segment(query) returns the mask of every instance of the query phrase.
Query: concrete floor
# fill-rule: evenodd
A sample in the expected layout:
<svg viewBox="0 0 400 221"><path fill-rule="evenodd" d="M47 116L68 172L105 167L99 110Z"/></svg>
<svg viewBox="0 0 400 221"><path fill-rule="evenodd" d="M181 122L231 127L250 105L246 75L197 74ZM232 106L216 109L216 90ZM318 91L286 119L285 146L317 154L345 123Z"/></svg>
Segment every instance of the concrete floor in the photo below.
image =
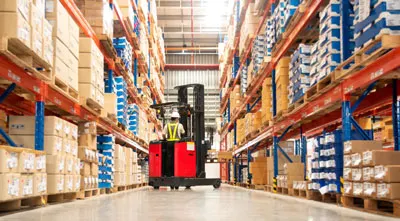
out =
<svg viewBox="0 0 400 221"><path fill-rule="evenodd" d="M15 221L104 221L133 221L137 220L146 221L181 221L227 220L232 221L238 220L242 221L249 220L253 221L266 220L326 221L375 220L387 221L391 219L347 209L332 205L315 202L279 195L256 191L251 191L228 186L223 186L220 190L215 190L211 187L199 187L188 190L171 191L167 188L157 191L147 188L110 195L104 195L85 200L48 206L41 208L9 215L3 215L0 220Z"/></svg>

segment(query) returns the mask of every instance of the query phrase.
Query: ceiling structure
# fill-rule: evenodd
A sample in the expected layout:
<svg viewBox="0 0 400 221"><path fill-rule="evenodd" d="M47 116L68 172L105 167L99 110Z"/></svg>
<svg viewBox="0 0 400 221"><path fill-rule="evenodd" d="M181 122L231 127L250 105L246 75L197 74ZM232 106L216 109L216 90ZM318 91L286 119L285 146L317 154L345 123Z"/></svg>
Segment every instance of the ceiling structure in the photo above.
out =
<svg viewBox="0 0 400 221"><path fill-rule="evenodd" d="M228 10L230 4L228 0L156 0L157 5L158 23L164 33L165 48L178 47L192 47L192 38L194 47L217 47L218 43L222 41L227 29L229 15L227 14L232 10Z"/></svg>

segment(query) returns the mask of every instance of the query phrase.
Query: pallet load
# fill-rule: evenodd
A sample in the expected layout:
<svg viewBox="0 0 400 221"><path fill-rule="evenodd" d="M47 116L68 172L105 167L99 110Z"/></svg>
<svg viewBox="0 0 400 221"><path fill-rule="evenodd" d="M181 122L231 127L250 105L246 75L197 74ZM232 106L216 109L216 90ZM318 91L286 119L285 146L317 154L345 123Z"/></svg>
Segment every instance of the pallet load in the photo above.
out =
<svg viewBox="0 0 400 221"><path fill-rule="evenodd" d="M260 109L259 111L258 111L254 113L247 113L245 116L245 136L248 137L252 137L253 134L256 134L261 127L261 115L262 113Z"/></svg>
<svg viewBox="0 0 400 221"><path fill-rule="evenodd" d="M79 164L79 159L77 158L78 150L78 145L77 141L78 137L78 130L77 126L64 120L54 116L46 116L44 122L44 152L46 152L47 189L49 195L53 195L63 193L74 193L78 191L80 187ZM10 116L9 133L12 140L19 146L29 148L33 148L33 144L35 143L35 116Z"/></svg>
<svg viewBox="0 0 400 221"><path fill-rule="evenodd" d="M130 185L134 184L133 171L133 153L134 153L132 148L128 148L128 146L125 150L125 177L126 185Z"/></svg>
<svg viewBox="0 0 400 221"><path fill-rule="evenodd" d="M106 36L110 42L113 37L113 10L110 6L109 1L105 0L96 1L88 0L75 0L76 4L89 24L93 29L95 31L96 35L100 37L100 39L104 39Z"/></svg>
<svg viewBox="0 0 400 221"><path fill-rule="evenodd" d="M289 75L289 69L290 57L283 57L278 63L275 70L276 72L275 78L276 88L277 113L277 116L281 116L288 108L288 104L289 102L288 97Z"/></svg>
<svg viewBox="0 0 400 221"><path fill-rule="evenodd" d="M78 69L79 65L78 61L79 57L79 27L68 13L59 0L46 0L46 18L53 27L53 33L52 31L54 54L53 59L53 85L58 89L75 99L78 100L78 93L79 89L78 82Z"/></svg>
<svg viewBox="0 0 400 221"><path fill-rule="evenodd" d="M246 132L245 125L245 119L243 118L236 120L236 135L238 144L243 144L245 141L246 136L245 135L245 130Z"/></svg>
<svg viewBox="0 0 400 221"><path fill-rule="evenodd" d="M266 44L266 38L265 34L261 34L256 37L253 43L251 54L251 58L253 65L252 73L251 71L250 73L253 77L252 77L253 79L256 74L257 75L263 61L264 60Z"/></svg>
<svg viewBox="0 0 400 221"><path fill-rule="evenodd" d="M78 143L79 147L78 152L78 156L81 162L80 165L80 190L81 190L79 198L83 198L92 196L98 194L97 190L98 186L98 161L99 155L97 150L96 137L97 131L95 122L85 122L78 125L79 138Z"/></svg>
<svg viewBox="0 0 400 221"><path fill-rule="evenodd" d="M248 74L248 66L244 65L241 70L240 75L240 94L241 96L245 96L247 91L248 85L249 87Z"/></svg>
<svg viewBox="0 0 400 221"><path fill-rule="evenodd" d="M132 68L133 67L132 60L133 56L132 55L132 47L130 43L128 41L126 37L123 37L119 38L114 38L113 41L113 45L116 50L118 58L118 60L121 59L120 64L117 65L122 65L123 69L124 67L128 73L133 73ZM127 75L130 77L133 82L133 75L131 74Z"/></svg>
<svg viewBox="0 0 400 221"><path fill-rule="evenodd" d="M261 116L261 120L263 125L268 125L269 127L271 120L272 122L272 79L270 78L266 78L263 83L262 85L261 104L262 105L261 109L262 113Z"/></svg>
<svg viewBox="0 0 400 221"><path fill-rule="evenodd" d="M255 157L252 163L251 161L249 165L250 169L250 173L252 178L252 184L257 185L263 185L267 184L268 178L268 170L267 165L268 167L267 159L269 158L265 157Z"/></svg>
<svg viewBox="0 0 400 221"><path fill-rule="evenodd" d="M233 89L230 94L230 107L231 113L227 113L230 114L231 114L235 108L239 107L241 103L241 102L240 85L235 85Z"/></svg>
<svg viewBox="0 0 400 221"><path fill-rule="evenodd" d="M132 155L132 176L133 184L137 184L139 183L138 176L139 172L138 163L138 156L137 152L133 152Z"/></svg>
<svg viewBox="0 0 400 221"><path fill-rule="evenodd" d="M127 124L128 117L127 114L127 108L126 104L128 103L127 98L128 98L127 91L127 85L123 77L121 76L114 78L115 82L115 92L117 96L117 119L121 124L126 126Z"/></svg>
<svg viewBox="0 0 400 221"><path fill-rule="evenodd" d="M305 102L303 97L306 91L310 85L310 77L309 79L311 58L310 59L311 51L311 45L300 44L296 51L292 54L290 63L289 68L289 77L290 81L289 88L289 100L290 104L294 104L300 100L299 104L303 104Z"/></svg>
<svg viewBox="0 0 400 221"><path fill-rule="evenodd" d="M79 52L79 83L80 103L90 108L96 112L100 113L104 106L104 91L105 87L104 82L104 59L103 55L97 46L92 39L88 38L81 37L79 43L80 41Z"/></svg>
<svg viewBox="0 0 400 221"><path fill-rule="evenodd" d="M372 127L374 130L374 140L380 140L386 142L393 142L394 137L393 136L393 126L392 119L391 117L387 117L380 120L378 120L374 122Z"/></svg>
<svg viewBox="0 0 400 221"><path fill-rule="evenodd" d="M244 56L243 54L249 46L250 45L250 41L255 38L256 30L258 26L260 18L259 16L254 15L255 10L254 7L254 3L249 3L249 5L246 12L245 20L243 21L243 25L241 26L240 35L241 36L239 44L239 48L240 56Z"/></svg>
<svg viewBox="0 0 400 221"><path fill-rule="evenodd" d="M290 141L280 141L279 145L286 153L294 163L298 163L301 162L301 157L296 155L294 155L294 142ZM268 165L267 167L268 169L268 180L267 185L273 185L274 169L274 162L273 151L271 148L270 156L272 157L268 157L267 161ZM282 151L278 151L278 175L285 175L285 164L289 164L289 160L280 152Z"/></svg>
<svg viewBox="0 0 400 221"><path fill-rule="evenodd" d="M139 131L139 107L135 104L129 104L128 107L128 128L133 134L138 135Z"/></svg>
<svg viewBox="0 0 400 221"><path fill-rule="evenodd" d="M97 149L99 153L98 164L98 186L100 189L107 188L113 188L114 186L114 174L115 168L113 156L115 155L115 137L112 135L101 135L97 136Z"/></svg>
<svg viewBox="0 0 400 221"><path fill-rule="evenodd" d="M139 133L138 133L140 138L147 143L149 138L148 137L148 117L146 113L146 112L141 109L139 109Z"/></svg>
<svg viewBox="0 0 400 221"><path fill-rule="evenodd" d="M304 181L304 164L302 163L286 163L284 166L284 171L282 175L278 175L277 178L277 182L278 192L280 193L294 195L294 190L293 192L295 182L299 182Z"/></svg>
<svg viewBox="0 0 400 221"><path fill-rule="evenodd" d="M115 144L114 166L114 185L115 187L124 186L127 184L126 181L127 176L126 175L126 147L122 146L118 144Z"/></svg>
<svg viewBox="0 0 400 221"><path fill-rule="evenodd" d="M48 194L47 192L46 156L44 152L25 148L19 148L7 146L0 146L0 201L2 204L0 211L18 209L22 206L20 199L32 198ZM42 203L39 197L39 200L34 200L31 206L41 205ZM7 204L2 202L9 201L12 206L8 207ZM13 202L16 202L16 206Z"/></svg>

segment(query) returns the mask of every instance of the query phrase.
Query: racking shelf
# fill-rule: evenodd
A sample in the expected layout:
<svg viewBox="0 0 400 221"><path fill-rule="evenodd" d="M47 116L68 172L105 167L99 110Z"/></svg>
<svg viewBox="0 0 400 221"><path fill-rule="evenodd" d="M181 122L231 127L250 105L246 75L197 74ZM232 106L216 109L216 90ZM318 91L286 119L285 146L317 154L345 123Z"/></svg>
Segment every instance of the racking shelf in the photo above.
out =
<svg viewBox="0 0 400 221"><path fill-rule="evenodd" d="M97 122L98 128L104 132L114 134L116 139L131 146L145 153L148 153L147 145L138 141L141 140L131 132L118 127L117 124L92 113L90 110L81 105L76 101L53 88L47 83L33 76L3 56L0 56L0 77L9 82L14 83L25 93L27 92L35 97L33 101L18 96L18 93L11 93L4 101L1 105L7 113L16 113L28 115L35 115L38 119L44 116L44 106L50 111L63 117L75 121L93 121ZM128 85L128 92L132 102L134 102L150 116L149 121L154 123L157 134L161 137L161 126L158 120L150 114L150 109L144 108L137 90L127 72L116 67L114 60L108 55L100 40L79 9L76 5L73 0L59 0L86 36L92 39L104 55L104 59L110 71L114 72L118 76L123 76ZM124 20L117 2L110 0L110 4L113 8L124 29L128 41L133 44L133 39L125 25ZM161 102L161 98L154 86L146 76L146 80L157 102ZM131 0L134 10L137 11L136 2ZM44 122L37 122L37 126L42 127ZM42 144L39 143L39 149L43 148ZM134 53L135 57L139 56Z"/></svg>
<svg viewBox="0 0 400 221"><path fill-rule="evenodd" d="M343 141L350 140L352 126L363 135L362 130L357 123L353 123L357 119L363 117L392 115L393 119L394 142L386 142L384 146L394 146L394 150L399 150L400 138L399 110L400 102L398 98L400 94L398 90L400 86L398 79L400 75L400 48L393 48L373 61L366 64L362 68L348 74L344 77L334 81L322 91L303 104L281 117L274 117L270 126L262 126L258 132L252 138L237 146L233 150L234 158L246 153L249 161L251 153L272 145L273 149L283 151L278 144L279 140L296 139L307 137L313 137L322 133L340 127L343 131ZM278 62L283 56L287 56L290 49L295 45L299 35L316 15L319 10L326 4L326 0L309 0L300 18L296 19L296 23L292 24L293 28L287 30L284 41L273 51L268 63L262 65L258 74L253 80L241 101L241 105L233 111L228 123L223 126L220 132L221 136L221 148L226 145L228 132L233 129L234 140L236 141L236 134L235 121L249 111L249 104L257 103L259 98L258 93L264 80L272 75ZM230 84L225 96L222 100L221 109L221 115L227 107L229 93L239 80L232 79L234 85ZM340 71L338 67L332 74ZM275 1L268 1L267 6ZM278 171L274 171L275 178ZM221 86L226 83L221 81ZM251 50L251 44L247 50ZM371 139L370 136L363 139ZM224 76L220 79L223 81ZM278 156L274 154L274 158Z"/></svg>

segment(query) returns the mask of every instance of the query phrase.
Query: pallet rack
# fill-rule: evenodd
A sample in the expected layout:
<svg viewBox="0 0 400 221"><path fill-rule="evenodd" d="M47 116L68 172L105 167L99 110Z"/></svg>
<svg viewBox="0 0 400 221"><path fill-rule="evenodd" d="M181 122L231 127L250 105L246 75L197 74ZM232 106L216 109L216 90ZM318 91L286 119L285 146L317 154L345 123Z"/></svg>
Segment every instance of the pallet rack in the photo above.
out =
<svg viewBox="0 0 400 221"><path fill-rule="evenodd" d="M251 153L271 145L274 150L274 177L278 176L278 150L291 162L290 158L278 144L280 141L292 138L297 139L295 152L301 155L301 161L305 163L307 153L305 136L311 137L321 133L325 130L341 126L344 134L343 141L350 140L352 127L367 140L371 139L356 122L354 118L378 114L391 115L393 119L394 143L394 151L400 150L400 118L399 111L400 103L397 79L400 75L396 72L400 65L400 48L394 48L360 70L354 71L337 81L333 82L309 101L280 118L274 118L272 125L263 126L254 137L239 146L236 137L236 120L253 109L260 100L258 92L264 79L272 76L273 104L273 116L276 116L276 96L275 73L274 69L277 63L289 50L295 43L299 35L315 16L318 11L327 3L323 0L307 0L307 6L286 34L285 42L273 52L272 57L262 64L260 71L253 81L254 82L247 90L247 94L242 98L240 107L233 111L232 117L228 112L228 122L221 129L221 150L226 150L227 142L227 132L233 132L234 142L233 156L235 160L229 162L234 164L235 181L241 183L251 183L251 175L247 181L242 179L241 169L247 167L243 161L251 162ZM265 20L278 1L268 0L264 10L256 35L260 30ZM233 68L235 78L228 84L232 88L241 80L237 72L244 65L252 46L252 41L238 69ZM230 88L222 99L220 114L230 110L229 98ZM226 71L223 71L221 79L221 88L226 82ZM348 7L347 1L341 1L342 9ZM230 181L230 167L226 166L228 181ZM237 60L237 49L235 45L234 52ZM384 84L379 82L386 80Z"/></svg>
<svg viewBox="0 0 400 221"><path fill-rule="evenodd" d="M116 140L144 153L148 153L148 147L138 142L138 138L133 133L127 132L119 127L114 123L106 119L100 117L94 114L87 108L81 105L76 101L71 99L62 93L54 89L47 83L35 77L9 60L5 56L0 56L0 77L9 84L7 90L1 90L0 100L1 106L8 113L31 115L35 115L36 119L35 130L35 150L43 150L44 146L44 118L46 109L59 115L64 118L75 121L93 121L97 122L99 133L104 133L113 134L116 138ZM59 0L86 36L92 39L99 48L104 56L105 63L108 67L108 77L123 76L128 85L128 92L132 102L137 104L141 108L150 116L150 110L144 108L138 93L136 81L138 74L138 65L141 61L138 57L138 50L134 50L135 59L134 62L134 82L128 80L128 73L118 68L113 58L108 55L101 41L92 28L86 20L73 0ZM119 7L116 1L109 0L110 6L114 11L124 30L126 37L131 44L135 45L132 37L134 33L130 33L125 25L123 16ZM155 104L162 101L161 96L158 92L153 84L149 79L150 75L150 68L148 68L148 74L144 76L147 84L150 88ZM161 125L154 116L148 119L155 124L155 128L158 136L161 136ZM33 101L17 96L20 91L31 93L35 97ZM0 132L12 146L13 142L2 129ZM138 14L138 9L136 5L136 1L131 0L134 12ZM163 73L163 66L164 62L163 60L158 74ZM14 94L16 86L20 89ZM150 22L147 27L150 29ZM149 2L148 7L151 7Z"/></svg>

